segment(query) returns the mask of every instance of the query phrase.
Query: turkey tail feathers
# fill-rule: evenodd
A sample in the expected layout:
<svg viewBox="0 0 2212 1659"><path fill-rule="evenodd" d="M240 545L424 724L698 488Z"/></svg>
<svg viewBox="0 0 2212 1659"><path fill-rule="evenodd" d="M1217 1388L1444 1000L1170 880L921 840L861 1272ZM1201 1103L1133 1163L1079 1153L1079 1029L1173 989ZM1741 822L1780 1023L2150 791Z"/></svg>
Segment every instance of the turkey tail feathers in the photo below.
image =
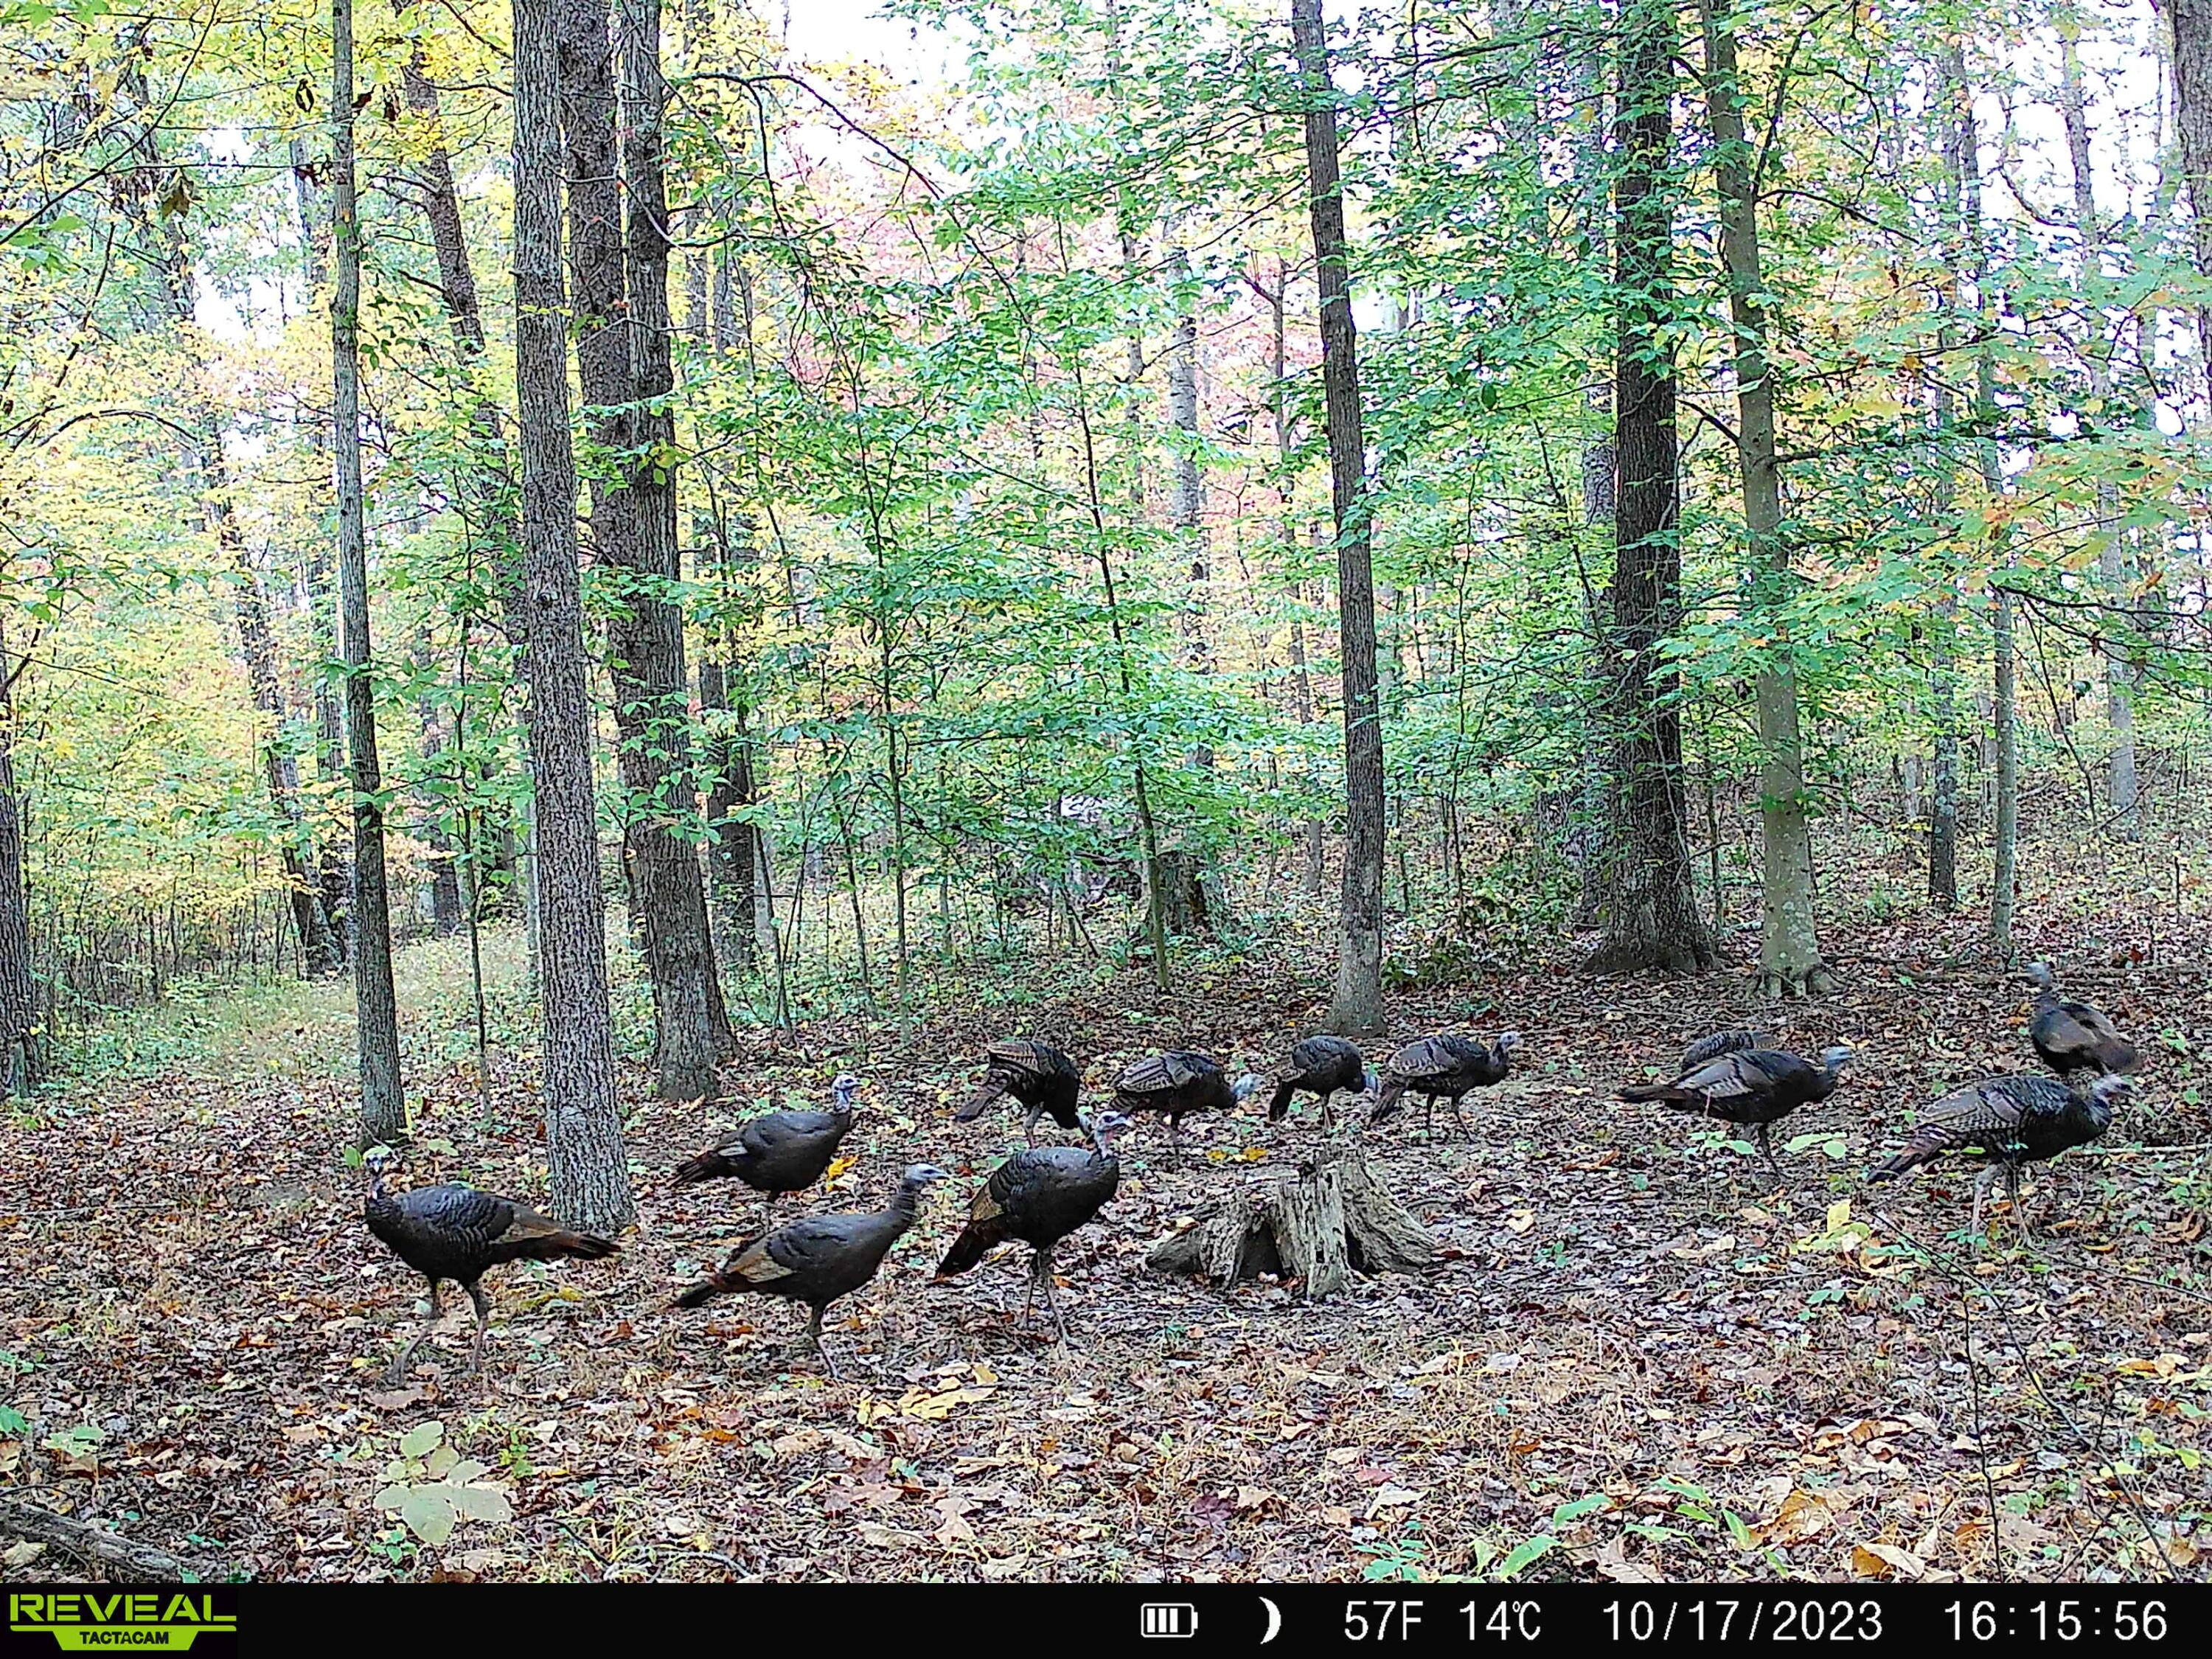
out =
<svg viewBox="0 0 2212 1659"><path fill-rule="evenodd" d="M994 1079L973 1099L955 1112L954 1121L965 1123L975 1121L1007 1092L1004 1081Z"/></svg>
<svg viewBox="0 0 2212 1659"><path fill-rule="evenodd" d="M602 1236L564 1231L553 1236L547 1242L551 1249L559 1254L581 1260L600 1260L615 1255L618 1248L615 1242Z"/></svg>
<svg viewBox="0 0 2212 1659"><path fill-rule="evenodd" d="M956 1276L974 1267L991 1249L1002 1241L1003 1234L988 1222L975 1222L967 1226L954 1242L936 1269L936 1276L940 1279Z"/></svg>
<svg viewBox="0 0 2212 1659"><path fill-rule="evenodd" d="M1401 1079L1393 1076L1386 1079L1378 1092L1376 1103L1369 1115L1369 1123L1377 1125L1383 1123L1398 1115L1403 1108L1405 1085Z"/></svg>
<svg viewBox="0 0 2212 1659"><path fill-rule="evenodd" d="M733 1167L719 1148L697 1154L678 1165L674 1176L675 1185L694 1184L733 1173Z"/></svg>
<svg viewBox="0 0 2212 1659"><path fill-rule="evenodd" d="M1285 1079L1277 1085L1271 1098L1268 1111L1269 1121L1279 1121L1285 1116L1289 1112L1295 1091L1295 1079Z"/></svg>

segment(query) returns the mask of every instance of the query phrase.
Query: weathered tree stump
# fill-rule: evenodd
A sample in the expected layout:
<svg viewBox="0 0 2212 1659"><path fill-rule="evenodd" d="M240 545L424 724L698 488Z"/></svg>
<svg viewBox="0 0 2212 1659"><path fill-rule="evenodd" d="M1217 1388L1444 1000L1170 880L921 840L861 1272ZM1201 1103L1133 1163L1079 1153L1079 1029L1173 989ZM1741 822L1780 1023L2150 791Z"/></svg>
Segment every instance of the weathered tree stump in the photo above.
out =
<svg viewBox="0 0 2212 1659"><path fill-rule="evenodd" d="M1222 1287L1265 1273L1303 1281L1307 1299L1322 1300L1342 1288L1351 1268L1369 1273L1419 1272L1434 1265L1434 1249L1425 1226L1384 1188L1356 1141L1333 1143L1292 1170L1262 1173L1243 1181L1200 1211L1193 1226L1158 1245L1148 1257L1148 1266L1164 1273L1199 1274Z"/></svg>

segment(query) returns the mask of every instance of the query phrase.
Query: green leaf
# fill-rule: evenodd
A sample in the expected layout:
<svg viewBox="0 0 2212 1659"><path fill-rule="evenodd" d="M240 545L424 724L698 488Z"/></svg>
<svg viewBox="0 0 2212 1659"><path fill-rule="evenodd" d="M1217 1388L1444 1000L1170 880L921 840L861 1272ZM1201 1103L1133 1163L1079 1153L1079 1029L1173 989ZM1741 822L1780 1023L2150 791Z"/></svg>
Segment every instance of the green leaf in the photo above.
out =
<svg viewBox="0 0 2212 1659"><path fill-rule="evenodd" d="M441 1420L432 1419L418 1425L406 1432L400 1439L399 1449L404 1455L412 1457L423 1457L443 1441L445 1427Z"/></svg>
<svg viewBox="0 0 2212 1659"><path fill-rule="evenodd" d="M1558 1506L1552 1513L1552 1522L1555 1527L1561 1526L1611 1506L1613 1501L1607 1494L1599 1492L1589 1494Z"/></svg>
<svg viewBox="0 0 2212 1659"><path fill-rule="evenodd" d="M11 1407L0 1406L0 1434L21 1434L28 1428L27 1419L19 1412Z"/></svg>
<svg viewBox="0 0 2212 1659"><path fill-rule="evenodd" d="M498 1522L511 1519L513 1513L512 1505L505 1492L499 1487L489 1486L448 1486L442 1488L449 1501L459 1513L484 1522Z"/></svg>
<svg viewBox="0 0 2212 1659"><path fill-rule="evenodd" d="M1502 1580L1510 1580L1555 1547L1559 1540L1548 1534L1540 1534L1526 1540L1513 1549L1498 1565L1496 1576Z"/></svg>
<svg viewBox="0 0 2212 1659"><path fill-rule="evenodd" d="M402 1521L422 1542L434 1546L442 1545L450 1536L458 1520L458 1512L447 1487L433 1485L410 1488L401 1504L399 1512Z"/></svg>

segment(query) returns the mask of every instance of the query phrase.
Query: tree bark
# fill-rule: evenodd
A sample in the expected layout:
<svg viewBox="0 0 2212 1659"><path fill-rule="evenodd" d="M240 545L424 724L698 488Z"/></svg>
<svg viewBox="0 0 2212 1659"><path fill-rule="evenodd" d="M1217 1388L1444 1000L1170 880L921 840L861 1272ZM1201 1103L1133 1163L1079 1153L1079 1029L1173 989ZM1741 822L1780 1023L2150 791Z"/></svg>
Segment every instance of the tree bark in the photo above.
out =
<svg viewBox="0 0 2212 1659"><path fill-rule="evenodd" d="M2200 275L2212 278L2212 0L2159 0L2171 23L2176 130L2191 206L2191 228L2196 263ZM2201 368L2212 387L2212 307L2199 307L2197 314Z"/></svg>
<svg viewBox="0 0 2212 1659"><path fill-rule="evenodd" d="M624 241L629 349L631 457L622 463L631 507L629 539L602 549L611 579L608 671L613 682L625 809L624 825L656 1012L656 1064L663 1097L690 1100L716 1092L716 1062L732 1046L714 951L698 850L703 834L695 778L683 610L672 597L681 579L668 268L670 252L661 125L668 96L660 64L659 0L620 0L625 140L622 147L628 215Z"/></svg>
<svg viewBox="0 0 2212 1659"><path fill-rule="evenodd" d="M577 483L570 434L561 220L562 156L560 0L516 0L514 7L514 259L517 376L522 465L521 533L526 580L515 610L526 631L524 655L539 862L540 1000L552 1210L570 1225L611 1231L635 1218L617 1106L605 955L605 919L592 784L592 716L584 650L575 514Z"/></svg>
<svg viewBox="0 0 2212 1659"><path fill-rule="evenodd" d="M337 483L337 556L354 832L353 969L362 1094L359 1137L363 1146L396 1141L407 1133L391 951L380 773L375 723L359 416L359 325L362 249L355 179L352 0L332 0L332 222L336 285L331 304L334 401L333 429Z"/></svg>
<svg viewBox="0 0 2212 1659"><path fill-rule="evenodd" d="M1674 10L1664 0L1625 0L1620 28L1617 123L1615 443L1619 475L1614 517L1615 557L1607 641L1614 746L1606 847L1605 936L1588 967L1601 973L1654 968L1694 972L1714 965L1716 951L1697 901L1689 861L1680 716L1674 706L1675 677L1661 662L1660 647L1679 623L1680 560L1672 271Z"/></svg>
<svg viewBox="0 0 2212 1659"><path fill-rule="evenodd" d="M1784 538L1772 365L1767 353L1768 326L1758 220L1759 185L1744 127L1733 16L1723 9L1728 0L1700 0L1706 56L1706 102L1713 141L1723 261L1735 335L1733 367L1738 401L1737 447L1749 561L1759 600L1768 613L1766 661L1757 676L1755 701L1762 750L1763 901L1759 982L1762 994L1773 998L1821 995L1834 988L1820 949L1798 687L1786 616L1792 581L1790 551Z"/></svg>
<svg viewBox="0 0 2212 1659"><path fill-rule="evenodd" d="M1297 67L1304 83L1304 131L1310 207L1319 292L1324 413L1337 549L1346 793L1346 830L1337 977L1327 1029L1343 1035L1372 1035L1384 1029L1382 988L1385 804L1370 535L1370 505L1366 489L1364 441L1340 164L1338 124L1320 0L1291 0L1291 19Z"/></svg>

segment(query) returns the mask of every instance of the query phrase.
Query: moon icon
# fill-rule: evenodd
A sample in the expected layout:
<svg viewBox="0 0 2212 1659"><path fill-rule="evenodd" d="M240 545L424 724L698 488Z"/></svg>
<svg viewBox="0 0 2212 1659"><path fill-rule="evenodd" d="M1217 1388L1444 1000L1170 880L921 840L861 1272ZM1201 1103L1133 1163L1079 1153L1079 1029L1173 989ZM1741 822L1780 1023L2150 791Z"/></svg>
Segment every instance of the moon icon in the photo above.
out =
<svg viewBox="0 0 2212 1659"><path fill-rule="evenodd" d="M1268 1622L1266 1632L1261 1639L1261 1645L1265 1645L1273 1641L1279 1633L1282 1626L1282 1619L1279 1608L1272 1600L1263 1595L1260 1598L1267 1612Z"/></svg>

